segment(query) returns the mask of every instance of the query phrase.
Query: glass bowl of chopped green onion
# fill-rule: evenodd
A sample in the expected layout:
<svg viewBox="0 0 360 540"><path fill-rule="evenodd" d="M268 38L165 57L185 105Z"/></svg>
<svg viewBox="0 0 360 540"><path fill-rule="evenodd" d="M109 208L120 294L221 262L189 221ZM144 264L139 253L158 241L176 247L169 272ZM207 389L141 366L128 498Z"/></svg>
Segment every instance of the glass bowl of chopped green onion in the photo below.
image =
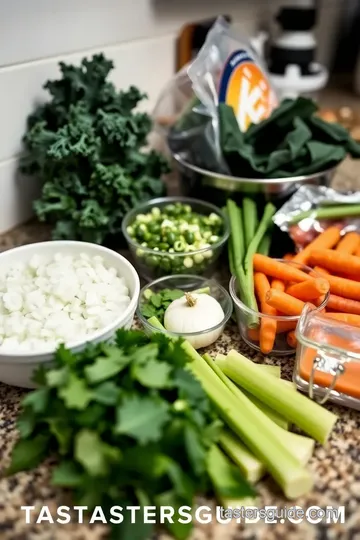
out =
<svg viewBox="0 0 360 540"><path fill-rule="evenodd" d="M210 203L195 199L183 197L165 197L151 200L129 211L123 221L122 230L139 273L147 281L168 275L189 274L211 276L214 270L217 261L224 247L229 236L229 228L227 218L223 211Z"/></svg>
<svg viewBox="0 0 360 540"><path fill-rule="evenodd" d="M231 297L227 291L216 280L190 274L188 275L177 275L162 277L148 284L141 289L136 314L146 333L150 333L161 330L166 333L175 337L182 337L188 340L196 349L208 346L216 341L222 333L232 314L233 308ZM188 331L178 331L170 330L166 326L171 320L166 314L170 305L174 310L172 314L172 322L178 330L186 328ZM188 295L196 299L198 304L192 307L182 305ZM213 302L215 308L208 308L208 302ZM205 299L203 295L211 297ZM178 302L178 306L173 305Z"/></svg>

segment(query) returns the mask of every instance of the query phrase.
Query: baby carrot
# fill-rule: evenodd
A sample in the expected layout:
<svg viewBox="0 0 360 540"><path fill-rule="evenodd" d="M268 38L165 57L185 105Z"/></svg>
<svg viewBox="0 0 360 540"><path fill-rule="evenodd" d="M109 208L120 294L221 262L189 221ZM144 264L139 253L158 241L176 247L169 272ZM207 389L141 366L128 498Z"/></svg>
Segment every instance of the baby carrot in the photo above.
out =
<svg viewBox="0 0 360 540"><path fill-rule="evenodd" d="M336 295L330 294L328 299L327 308L334 311L352 314L360 315L360 302L355 300L350 299L341 297Z"/></svg>
<svg viewBox="0 0 360 540"><path fill-rule="evenodd" d="M296 338L295 331L293 330L288 333L286 338L287 340L288 345L292 348L296 348L297 344L297 340Z"/></svg>
<svg viewBox="0 0 360 540"><path fill-rule="evenodd" d="M260 303L265 302L265 298L266 294L270 288L270 284L265 274L260 272L255 272L254 275L254 282L255 292L260 302Z"/></svg>
<svg viewBox="0 0 360 540"><path fill-rule="evenodd" d="M266 295L266 301L269 305L286 314L295 316L300 315L305 305L305 302L295 298L284 292L272 289L270 289Z"/></svg>
<svg viewBox="0 0 360 540"><path fill-rule="evenodd" d="M259 336L260 340L260 349L263 354L269 354L273 349L276 336L276 331L277 321L271 318L262 316L260 324L260 332ZM259 299L262 313L266 315L276 315L276 309L270 306L266 302L266 296L270 288L270 284L265 274L258 272L254 273L254 279L255 291Z"/></svg>
<svg viewBox="0 0 360 540"><path fill-rule="evenodd" d="M293 262L307 264L309 255L314 249L330 249L334 247L339 241L341 237L339 227L333 226L327 229L311 242L300 252L293 258Z"/></svg>
<svg viewBox="0 0 360 540"><path fill-rule="evenodd" d="M250 341L259 341L260 337L260 334L259 329L255 328L248 328L247 331L247 336Z"/></svg>
<svg viewBox="0 0 360 540"><path fill-rule="evenodd" d="M345 273L337 273L336 276L339 277L350 280L357 282L359 282L360 280L360 275L356 275L354 274L350 275Z"/></svg>
<svg viewBox="0 0 360 540"><path fill-rule="evenodd" d="M313 300L325 294L329 291L329 282L324 278L315 278L315 279L295 284L291 286L286 289L286 293L305 302Z"/></svg>
<svg viewBox="0 0 360 540"><path fill-rule="evenodd" d="M273 349L276 337L276 333L277 321L270 317L262 316L260 323L260 349L263 354L269 354ZM276 315L276 310L264 302L263 304L262 311L264 315Z"/></svg>
<svg viewBox="0 0 360 540"><path fill-rule="evenodd" d="M360 261L359 257L345 253L336 251L329 249L315 249L317 250L312 250L309 256L309 263L323 267L329 271L341 273L345 270L347 274L360 274Z"/></svg>
<svg viewBox="0 0 360 540"><path fill-rule="evenodd" d="M314 269L314 271L320 273L328 275L331 273L329 271L319 266L315 266Z"/></svg>
<svg viewBox="0 0 360 540"><path fill-rule="evenodd" d="M353 326L360 327L360 315L345 313L338 313L328 312L324 315L327 317L341 321L345 323Z"/></svg>
<svg viewBox="0 0 360 540"><path fill-rule="evenodd" d="M355 252L354 255L356 256L360 256L360 245Z"/></svg>
<svg viewBox="0 0 360 540"><path fill-rule="evenodd" d="M284 255L283 258L285 260L289 261L293 260L294 256L293 254L289 253L288 253Z"/></svg>
<svg viewBox="0 0 360 540"><path fill-rule="evenodd" d="M277 324L277 333L283 333L288 332L295 329L297 324L297 322L295 321L278 321Z"/></svg>
<svg viewBox="0 0 360 540"><path fill-rule="evenodd" d="M357 250L360 246L360 235L356 232L350 232L344 236L336 247L336 251L339 251L345 253L351 254L355 254Z"/></svg>
<svg viewBox="0 0 360 540"><path fill-rule="evenodd" d="M273 279L271 283L271 288L282 291L286 290L285 289L285 283L282 281L278 279Z"/></svg>
<svg viewBox="0 0 360 540"><path fill-rule="evenodd" d="M313 300L313 303L318 307L323 303L325 299L325 295L321 295L323 296L320 296L316 299Z"/></svg>
<svg viewBox="0 0 360 540"><path fill-rule="evenodd" d="M351 279L344 278L330 275L327 275L326 278L330 285L330 293L346 298L360 301L360 282L355 281Z"/></svg>
<svg viewBox="0 0 360 540"><path fill-rule="evenodd" d="M309 275L290 264L284 263L263 255L259 254L255 254L253 259L254 269L257 272L261 272L268 276L280 279L280 280L289 281L299 282L308 280L312 279Z"/></svg>

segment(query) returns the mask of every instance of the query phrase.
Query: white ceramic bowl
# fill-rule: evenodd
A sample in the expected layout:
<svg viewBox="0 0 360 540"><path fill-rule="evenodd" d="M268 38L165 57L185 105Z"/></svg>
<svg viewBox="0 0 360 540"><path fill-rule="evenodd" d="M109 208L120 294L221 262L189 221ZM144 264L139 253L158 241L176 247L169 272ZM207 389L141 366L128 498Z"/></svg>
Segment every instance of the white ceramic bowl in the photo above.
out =
<svg viewBox="0 0 360 540"><path fill-rule="evenodd" d="M123 313L113 320L113 322L102 329L89 335L87 341L82 340L65 345L74 352L78 352L84 349L87 343L96 343L110 339L118 328L130 328L133 322L140 290L140 281L137 272L127 259L116 252L96 244L74 241L49 241L47 242L35 243L11 249L0 254L0 267L7 267L20 262L28 262L34 254L51 259L56 253L69 254L76 254L85 253L91 256L101 256L106 264L117 269L120 275L125 279L131 300L129 305ZM0 347L0 382L15 386L26 388L35 388L32 378L34 370L42 364L51 362L55 351L53 348L39 353L25 353L13 352Z"/></svg>

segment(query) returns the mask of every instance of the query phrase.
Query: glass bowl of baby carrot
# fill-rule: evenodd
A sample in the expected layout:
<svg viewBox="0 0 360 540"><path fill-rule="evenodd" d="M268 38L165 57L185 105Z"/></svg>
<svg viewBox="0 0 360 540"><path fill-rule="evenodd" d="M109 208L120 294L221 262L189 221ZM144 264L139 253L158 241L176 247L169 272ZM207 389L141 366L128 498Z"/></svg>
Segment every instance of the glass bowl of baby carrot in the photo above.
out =
<svg viewBox="0 0 360 540"><path fill-rule="evenodd" d="M240 285L235 275L230 278L229 291L232 298L239 331L242 338L250 347L266 355L289 355L294 354L297 344L295 330L305 305L311 304L314 310L321 312L325 310L329 297L329 283L324 275L303 264L283 259L273 259L256 253L254 257L254 269L253 278L246 289ZM254 295L249 294L249 289L253 289Z"/></svg>

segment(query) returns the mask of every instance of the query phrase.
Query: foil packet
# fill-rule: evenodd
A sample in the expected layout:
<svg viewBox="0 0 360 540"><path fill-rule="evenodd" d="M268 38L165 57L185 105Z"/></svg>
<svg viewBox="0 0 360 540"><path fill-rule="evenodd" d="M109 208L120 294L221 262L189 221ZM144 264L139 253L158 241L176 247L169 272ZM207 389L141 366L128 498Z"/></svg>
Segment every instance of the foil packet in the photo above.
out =
<svg viewBox="0 0 360 540"><path fill-rule="evenodd" d="M341 192L325 186L318 186L304 185L297 190L294 194L278 211L273 218L274 223L283 231L287 232L294 243L297 250L299 251L305 247L330 226L338 226L343 236L352 231L360 231L360 192Z"/></svg>

